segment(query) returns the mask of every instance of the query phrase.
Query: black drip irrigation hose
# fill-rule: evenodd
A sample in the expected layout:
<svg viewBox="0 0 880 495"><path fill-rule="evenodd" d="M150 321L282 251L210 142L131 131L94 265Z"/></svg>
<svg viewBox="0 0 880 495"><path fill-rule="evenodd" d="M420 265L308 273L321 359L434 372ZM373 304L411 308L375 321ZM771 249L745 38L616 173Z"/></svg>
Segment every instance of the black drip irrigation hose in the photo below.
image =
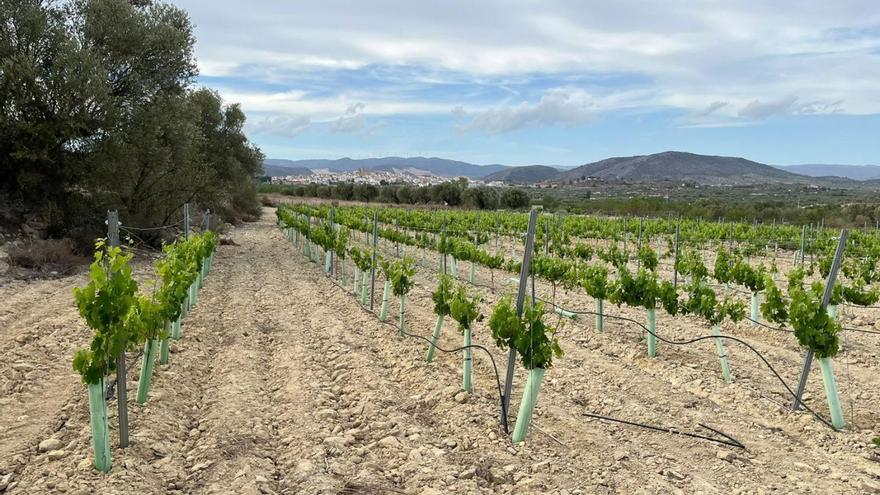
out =
<svg viewBox="0 0 880 495"><path fill-rule="evenodd" d="M357 306L363 311L377 318L380 323L388 325L396 329L402 335L419 339L426 341L429 345L442 352L447 353L455 353L467 349L478 349L484 351L490 360L494 371L499 399L502 410L504 409L504 399L497 364L494 357L488 349L482 345L474 344L467 346L463 346L453 349L444 349L434 344L432 340L424 336L407 332L390 322L379 320L375 312L365 307L358 303ZM342 290L348 292L347 288L338 283L331 277L327 275L328 280ZM505 433L509 433L507 425L505 425Z"/></svg>
<svg viewBox="0 0 880 495"><path fill-rule="evenodd" d="M600 415L587 412L582 412L583 416L606 421L619 423L667 433L695 438L738 448L745 449L745 445L734 438L718 430L700 423L697 424L698 426L711 431L725 438L721 439L695 433L677 430L678 429L647 424Z"/></svg>
<svg viewBox="0 0 880 495"><path fill-rule="evenodd" d="M794 330L782 327L775 327L753 319L749 317L745 317L745 319L765 328L781 332L794 333ZM860 333L880 335L880 331L869 330L850 327L840 327L843 331Z"/></svg>
<svg viewBox="0 0 880 495"><path fill-rule="evenodd" d="M596 419L639 427L650 430L664 432L708 441L737 448L745 449L746 446L731 436L701 423L697 423L698 426L711 431L725 438L723 439L715 438L701 434L683 431L673 428L630 421L583 411L582 415ZM495 375L497 388L502 411L506 414L510 412L504 412L504 396L501 388L499 372L494 357L488 349L480 345L474 344L453 349L443 349L436 345L429 339L421 335L413 334L403 331L403 335L423 340L436 349L446 353L456 353L468 348L476 348L484 351L491 361ZM494 292L495 288L487 285L472 283L464 279L463 281L473 286L489 289ZM335 281L331 276L324 274L333 284L347 293L348 289ZM376 317L375 312L357 304L361 310ZM400 332L400 328L392 323L379 320L379 322L390 326ZM508 426L504 424L505 433L509 433Z"/></svg>
<svg viewBox="0 0 880 495"><path fill-rule="evenodd" d="M671 433L705 440L735 447L745 449L745 445L734 438L720 431L699 423L698 426L714 432L728 439L729 441L722 440L694 433L685 432L672 428L657 426L600 415L594 413L582 412L582 415L597 419L620 423L644 428L652 430ZM494 287L482 284L472 283L464 279L463 281L475 287L484 288L495 291ZM535 298L540 301L547 302L540 298Z"/></svg>
<svg viewBox="0 0 880 495"><path fill-rule="evenodd" d="M676 341L664 338L653 332L640 322L631 318L603 313L602 317L626 321L636 324L659 340L668 344L675 345L687 345L705 340L716 339L723 339L735 342L744 346L753 352L769 369L793 398L797 397L795 393L776 370L762 354L749 343L736 337L725 335L713 335L696 337L689 340L681 341ZM801 405L818 420L833 430L836 430L830 422L801 401ZM574 314L598 315L599 313L592 311L573 311L559 306L554 303L538 298L538 300L550 304L555 308Z"/></svg>

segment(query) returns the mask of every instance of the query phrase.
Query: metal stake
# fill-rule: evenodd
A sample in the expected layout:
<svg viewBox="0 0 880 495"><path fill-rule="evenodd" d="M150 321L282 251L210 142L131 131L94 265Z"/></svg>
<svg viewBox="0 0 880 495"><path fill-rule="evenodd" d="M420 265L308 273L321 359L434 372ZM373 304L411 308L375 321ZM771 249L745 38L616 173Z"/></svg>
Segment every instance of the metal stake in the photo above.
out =
<svg viewBox="0 0 880 495"><path fill-rule="evenodd" d="M534 241L538 211L533 208L530 213L519 283L516 305L517 315L522 315L531 259L534 248ZM512 382L514 373L516 357L516 349L511 347L508 354L508 358L504 393L502 400L501 421L506 433L509 433L508 419L508 415L512 390Z"/></svg>
<svg viewBox="0 0 880 495"><path fill-rule="evenodd" d="M371 271L370 310L373 310L375 295L376 269L378 245L378 210L374 210L373 231L373 241L372 264Z"/></svg>
<svg viewBox="0 0 880 495"><path fill-rule="evenodd" d="M124 346L123 350L117 357L117 368L116 377L118 416L119 428L119 444L121 448L126 448L129 444L128 412L127 407L126 364ZM118 211L108 211L108 240L111 247L118 247L120 243L119 240L119 230Z"/></svg>
<svg viewBox="0 0 880 495"><path fill-rule="evenodd" d="M184 203L184 239L189 241L190 227L190 220L189 207L189 203Z"/></svg>
<svg viewBox="0 0 880 495"><path fill-rule="evenodd" d="M673 265L674 277L674 288L677 289L678 279L677 263L679 259L679 250L680 228L680 218L676 225L675 235L674 250L674 261Z"/></svg>
<svg viewBox="0 0 880 495"><path fill-rule="evenodd" d="M828 275L822 301L820 307L822 312L826 310L833 292L833 288L841 263L845 249L848 233L848 229L841 229L840 237L831 268ZM803 393L809 373L813 358L813 354L812 350L808 349L805 354L804 364L798 385L792 408L793 412L799 410Z"/></svg>
<svg viewBox="0 0 880 495"><path fill-rule="evenodd" d="M802 267L804 263L805 246L806 238L806 230L807 226L803 224L802 231L801 244L799 258L799 263Z"/></svg>

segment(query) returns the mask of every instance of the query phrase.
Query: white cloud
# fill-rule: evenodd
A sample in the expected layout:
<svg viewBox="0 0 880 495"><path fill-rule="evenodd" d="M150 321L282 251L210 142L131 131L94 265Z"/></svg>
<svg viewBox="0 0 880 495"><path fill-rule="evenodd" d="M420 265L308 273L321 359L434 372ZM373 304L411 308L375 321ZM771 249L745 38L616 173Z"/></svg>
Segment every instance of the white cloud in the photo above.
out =
<svg viewBox="0 0 880 495"><path fill-rule="evenodd" d="M729 102L723 101L715 101L710 104L703 110L699 112L694 116L698 117L706 117L727 106Z"/></svg>
<svg viewBox="0 0 880 495"><path fill-rule="evenodd" d="M368 124L367 117L363 112L365 105L361 102L350 104L344 114L332 123L330 127L331 132L338 133L350 133L364 130Z"/></svg>
<svg viewBox="0 0 880 495"><path fill-rule="evenodd" d="M476 114L469 123L461 127L464 130L477 130L493 133L500 133L512 131L528 127L545 126L558 124L572 126L586 123L596 118L598 106L592 96L582 90L567 88L559 88L547 92L534 104L524 102L516 105L511 105L494 108Z"/></svg>
<svg viewBox="0 0 880 495"><path fill-rule="evenodd" d="M181 0L177 3L188 10L197 28L197 54L202 74L289 85L297 91L223 89L225 99L242 103L244 110L286 116L307 116L314 122L336 122L339 129L369 126L360 121L378 115L423 114L471 118L471 126L493 132L538 125L578 125L595 117L596 112L636 107L680 109L691 125L740 125L775 115L845 112L852 114L880 114L880 13L875 0L807 0L799 3L740 0L695 3L685 0L663 2L583 0L509 0L422 2L329 0L287 3L265 1L218 3L206 0ZM352 70L369 71L376 67L420 69L408 72L401 70L397 81L383 83L445 89L455 84L494 88L503 94L476 101L466 99L463 90L458 102L445 90L441 99L430 94L400 95L365 87L357 77L344 78L326 91L306 92L290 81L292 75L329 75ZM561 108L544 88L571 84L602 102L595 108L588 99L565 102L575 108ZM572 76L609 77L607 93L566 81ZM340 118L339 110L360 101L367 107L357 114ZM454 109L460 105L468 111L467 117ZM539 88L522 87L539 80Z"/></svg>
<svg viewBox="0 0 880 495"><path fill-rule="evenodd" d="M756 100L751 101L743 108L738 112L741 117L753 119L763 119L768 117L780 115L784 116L793 114L799 110L797 105L798 97L793 95L774 100L763 102Z"/></svg>
<svg viewBox="0 0 880 495"><path fill-rule="evenodd" d="M270 116L258 120L248 126L253 132L263 134L271 134L288 137L296 137L310 127L311 123L311 119L307 116L294 116L290 117L284 116Z"/></svg>

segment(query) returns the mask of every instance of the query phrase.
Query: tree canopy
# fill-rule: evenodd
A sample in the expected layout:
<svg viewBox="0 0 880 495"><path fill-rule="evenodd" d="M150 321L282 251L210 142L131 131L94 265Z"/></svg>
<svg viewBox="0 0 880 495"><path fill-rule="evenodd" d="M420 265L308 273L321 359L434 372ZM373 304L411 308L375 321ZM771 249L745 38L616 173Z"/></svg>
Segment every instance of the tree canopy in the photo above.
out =
<svg viewBox="0 0 880 495"><path fill-rule="evenodd" d="M129 225L161 225L179 217L182 205L187 202L215 210L223 220L236 221L259 211L253 176L261 174L263 154L243 134L245 117L239 105L225 105L217 92L192 86L197 70L192 51L196 40L186 11L161 1L76 0L60 3L43 0L0 0L0 177L0 200L46 214L50 235L81 235L83 240L99 235L104 209L117 209Z"/></svg>

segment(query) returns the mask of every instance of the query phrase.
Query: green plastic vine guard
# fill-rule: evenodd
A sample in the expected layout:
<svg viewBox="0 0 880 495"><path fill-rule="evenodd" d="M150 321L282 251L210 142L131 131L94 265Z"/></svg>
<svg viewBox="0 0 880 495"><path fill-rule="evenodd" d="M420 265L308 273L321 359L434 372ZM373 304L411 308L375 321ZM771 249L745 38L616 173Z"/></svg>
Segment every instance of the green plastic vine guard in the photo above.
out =
<svg viewBox="0 0 880 495"><path fill-rule="evenodd" d="M469 280L470 284L475 284L476 267L476 263L472 262L470 267Z"/></svg>
<svg viewBox="0 0 880 495"><path fill-rule="evenodd" d="M172 331L171 335L173 340L179 340L182 336L181 319L183 315L182 314L172 323Z"/></svg>
<svg viewBox="0 0 880 495"><path fill-rule="evenodd" d="M325 272L329 275L331 274L332 266L332 260L331 251L327 250L329 251L325 251L325 261L324 268Z"/></svg>
<svg viewBox="0 0 880 495"><path fill-rule="evenodd" d="M520 405L512 438L513 443L523 442L525 440L537 400L540 389L544 376L546 370L542 368L533 368L529 372L527 380Z"/></svg>
<svg viewBox="0 0 880 495"><path fill-rule="evenodd" d="M604 332L604 318L603 305L604 301L601 299L596 299L596 307L595 312L597 313L595 318L596 324L596 330L599 334Z"/></svg>
<svg viewBox="0 0 880 495"><path fill-rule="evenodd" d="M164 336L161 341L160 352L160 358L159 360L160 364L164 365L168 364L169 360L169 339L171 335L172 331L172 326L171 322L166 320L164 323Z"/></svg>
<svg viewBox="0 0 880 495"><path fill-rule="evenodd" d="M656 339L656 308L649 308L647 311L647 324L648 330L647 335L648 357L655 357L657 344Z"/></svg>
<svg viewBox="0 0 880 495"><path fill-rule="evenodd" d="M451 273L452 277L457 279L458 277L457 266L457 262L455 256L450 256L451 261L450 266Z"/></svg>
<svg viewBox="0 0 880 495"><path fill-rule="evenodd" d="M432 334L431 343L428 348L426 355L426 362L430 363L433 359L435 351L435 347L438 343L441 332L444 315L438 315L436 321L434 330Z"/></svg>
<svg viewBox="0 0 880 495"><path fill-rule="evenodd" d="M387 317L389 298L389 294L391 286L391 281L386 280L384 284L383 295L382 300L382 304L379 317L380 321L386 321Z"/></svg>
<svg viewBox="0 0 880 495"><path fill-rule="evenodd" d="M845 422L839 398L839 394L835 378L833 373L832 358L824 357L826 358L819 358L819 363L822 374L823 382L824 387L828 404L832 419L832 425L838 430L844 428Z"/></svg>
<svg viewBox="0 0 880 495"><path fill-rule="evenodd" d="M348 279L347 274L345 268L346 264L344 259L340 260L341 275L342 283L343 287L347 286L348 282Z"/></svg>
<svg viewBox="0 0 880 495"><path fill-rule="evenodd" d="M405 294L400 294L400 311L399 328L399 332L400 336L404 336L406 330L405 323L404 309L405 307Z"/></svg>
<svg viewBox="0 0 880 495"><path fill-rule="evenodd" d="M362 276L362 283L361 300L361 304L365 306L367 305L367 298L368 286L367 281L366 272L364 272L364 276Z"/></svg>
<svg viewBox="0 0 880 495"><path fill-rule="evenodd" d="M472 344L471 328L464 328L464 337L463 346L465 347L464 351L463 370L463 376L462 389L468 392L472 392L473 388L472 379L472 348L470 347Z"/></svg>
<svg viewBox="0 0 880 495"><path fill-rule="evenodd" d="M714 340L721 367L724 380L728 383L732 383L732 377L730 372L728 360L722 338L716 338ZM712 330L712 334L716 336L720 336L720 330L719 325L713 325Z"/></svg>
<svg viewBox="0 0 880 495"><path fill-rule="evenodd" d="M104 397L104 381L102 378L98 383L92 384L88 384L89 406L92 434L92 439L94 458L94 465L97 470L103 472L109 472L112 466L109 439L108 419L106 401Z"/></svg>
<svg viewBox="0 0 880 495"><path fill-rule="evenodd" d="M828 305L827 308L827 313L832 320L837 320L837 314L838 306L836 305Z"/></svg>
<svg viewBox="0 0 880 495"><path fill-rule="evenodd" d="M759 304L759 292L751 292L750 314L751 326L756 327L760 321Z"/></svg>
<svg viewBox="0 0 880 495"><path fill-rule="evenodd" d="M353 280L353 288L352 290L356 297L358 290L358 281L360 272L359 268L355 265L354 267Z"/></svg>
<svg viewBox="0 0 880 495"><path fill-rule="evenodd" d="M575 320L579 319L577 314L563 309L563 308L559 307L555 307L554 312L560 316L566 318L577 321Z"/></svg>
<svg viewBox="0 0 880 495"><path fill-rule="evenodd" d="M158 339L151 339L145 343L140 374L136 396L136 401L140 404L146 403L151 382L156 354L159 344Z"/></svg>

